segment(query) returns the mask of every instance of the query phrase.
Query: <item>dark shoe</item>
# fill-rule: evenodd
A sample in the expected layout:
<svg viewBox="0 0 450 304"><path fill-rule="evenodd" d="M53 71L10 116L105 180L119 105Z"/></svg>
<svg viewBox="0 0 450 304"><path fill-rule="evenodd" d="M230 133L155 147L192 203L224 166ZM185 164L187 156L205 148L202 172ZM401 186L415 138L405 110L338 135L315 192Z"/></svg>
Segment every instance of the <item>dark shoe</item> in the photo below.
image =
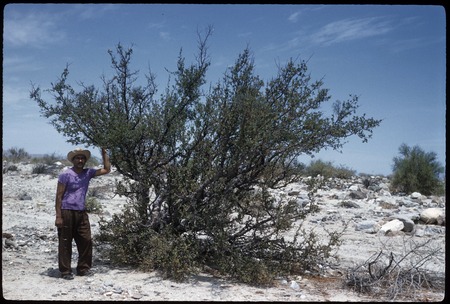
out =
<svg viewBox="0 0 450 304"><path fill-rule="evenodd" d="M63 274L62 277L63 279L68 280L72 280L74 279L74 275L71 273L67 273L69 274Z"/></svg>
<svg viewBox="0 0 450 304"><path fill-rule="evenodd" d="M80 276L87 276L89 277L94 275L94 273L90 270L89 270L82 272L78 272L77 275Z"/></svg>

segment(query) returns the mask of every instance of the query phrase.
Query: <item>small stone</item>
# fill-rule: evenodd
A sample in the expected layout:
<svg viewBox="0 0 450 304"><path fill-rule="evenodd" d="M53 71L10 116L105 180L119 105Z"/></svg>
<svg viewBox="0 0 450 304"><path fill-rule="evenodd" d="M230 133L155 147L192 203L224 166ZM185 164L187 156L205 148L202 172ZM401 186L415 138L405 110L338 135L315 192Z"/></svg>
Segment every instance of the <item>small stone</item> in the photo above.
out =
<svg viewBox="0 0 450 304"><path fill-rule="evenodd" d="M291 287L289 288L293 288L292 289L297 291L300 290L300 287L296 281L291 281L289 286Z"/></svg>
<svg viewBox="0 0 450 304"><path fill-rule="evenodd" d="M139 299L143 297L142 296L140 293L134 293L134 291L131 295L131 298L135 299Z"/></svg>

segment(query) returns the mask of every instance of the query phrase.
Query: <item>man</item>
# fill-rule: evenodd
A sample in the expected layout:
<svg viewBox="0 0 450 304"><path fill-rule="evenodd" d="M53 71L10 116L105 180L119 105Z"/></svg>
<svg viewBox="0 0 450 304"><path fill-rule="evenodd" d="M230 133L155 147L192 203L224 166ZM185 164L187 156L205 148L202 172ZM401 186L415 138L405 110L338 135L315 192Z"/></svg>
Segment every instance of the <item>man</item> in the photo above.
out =
<svg viewBox="0 0 450 304"><path fill-rule="evenodd" d="M89 184L91 178L109 173L111 169L110 161L105 149L101 149L103 164L103 169L83 168L91 155L90 151L81 149L76 149L68 153L67 158L74 166L60 174L58 180L55 205L56 213L56 218L55 225L58 230L58 237L59 241L58 254L59 269L62 278L69 280L74 278L71 267L72 245L72 241L74 238L77 248L79 257L76 270L78 276L89 275L89 271L92 265L92 245L91 230L85 203L87 193Z"/></svg>

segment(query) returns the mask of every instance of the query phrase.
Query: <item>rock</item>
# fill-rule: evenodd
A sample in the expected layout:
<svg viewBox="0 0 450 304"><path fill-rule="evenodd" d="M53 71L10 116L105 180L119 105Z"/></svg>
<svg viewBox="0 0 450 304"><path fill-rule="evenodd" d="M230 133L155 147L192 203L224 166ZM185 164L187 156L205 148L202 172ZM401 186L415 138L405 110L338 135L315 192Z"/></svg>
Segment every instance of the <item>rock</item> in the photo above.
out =
<svg viewBox="0 0 450 304"><path fill-rule="evenodd" d="M378 193L379 195L387 197L391 197L392 195L389 190L381 189Z"/></svg>
<svg viewBox="0 0 450 304"><path fill-rule="evenodd" d="M411 193L410 197L413 199L420 199L422 197L421 193L417 192L412 192L414 193Z"/></svg>
<svg viewBox="0 0 450 304"><path fill-rule="evenodd" d="M369 190L376 192L380 191L382 188L378 185L370 185L366 188Z"/></svg>
<svg viewBox="0 0 450 304"><path fill-rule="evenodd" d="M10 233L4 232L2 232L2 238L12 239L13 237L14 236Z"/></svg>
<svg viewBox="0 0 450 304"><path fill-rule="evenodd" d="M379 233L385 234L385 235L389 233L395 233L403 230L404 226L403 222L397 219L393 219L395 220L390 221L385 224L380 228Z"/></svg>
<svg viewBox="0 0 450 304"><path fill-rule="evenodd" d="M445 227L439 226L428 226L422 227L419 225L416 230L415 232L415 236L420 237L424 237L426 236L434 238L435 237L439 235L445 235Z"/></svg>
<svg viewBox="0 0 450 304"><path fill-rule="evenodd" d="M358 185L353 185L349 187L348 190L353 191L359 191L360 190Z"/></svg>
<svg viewBox="0 0 450 304"><path fill-rule="evenodd" d="M376 199L376 201L381 208L386 209L394 209L399 208L395 199L391 197L380 197Z"/></svg>
<svg viewBox="0 0 450 304"><path fill-rule="evenodd" d="M380 228L375 220L367 220L357 223L355 226L355 230L358 231L363 231L367 233L376 233L379 229Z"/></svg>
<svg viewBox="0 0 450 304"><path fill-rule="evenodd" d="M340 206L347 208L360 208L360 206L354 202L350 201L342 201L340 204Z"/></svg>
<svg viewBox="0 0 450 304"><path fill-rule="evenodd" d="M300 193L301 192L297 190L293 190L288 192L288 196L298 196Z"/></svg>
<svg viewBox="0 0 450 304"><path fill-rule="evenodd" d="M295 281L291 281L289 285L291 289L298 291L300 290L300 288L299 284Z"/></svg>
<svg viewBox="0 0 450 304"><path fill-rule="evenodd" d="M410 213L405 213L401 214L396 217L397 218L401 220L400 218L404 218L408 220L411 220L414 224L418 224L420 219L420 214L417 212L412 212Z"/></svg>
<svg viewBox="0 0 450 304"><path fill-rule="evenodd" d="M429 208L424 210L423 210L421 214L420 215L420 221L426 224L430 224L445 225L445 213L443 209L435 208Z"/></svg>
<svg viewBox="0 0 450 304"><path fill-rule="evenodd" d="M26 194L23 194L19 196L19 200L32 200L32 197L29 195L25 193Z"/></svg>
<svg viewBox="0 0 450 304"><path fill-rule="evenodd" d="M350 192L349 197L351 197L353 199L362 199L367 198L367 194L359 190L358 191L354 191Z"/></svg>
<svg viewBox="0 0 450 304"><path fill-rule="evenodd" d="M132 292L131 297L131 298L135 299L139 299L143 297L142 296L140 293L136 292Z"/></svg>
<svg viewBox="0 0 450 304"><path fill-rule="evenodd" d="M396 220L397 219L400 220L403 224L404 226L402 230L403 231L409 233L414 231L415 226L414 221L406 216L397 216Z"/></svg>
<svg viewBox="0 0 450 304"><path fill-rule="evenodd" d="M8 238L5 241L5 247L11 247L15 249L18 249L19 248L18 244L13 240Z"/></svg>

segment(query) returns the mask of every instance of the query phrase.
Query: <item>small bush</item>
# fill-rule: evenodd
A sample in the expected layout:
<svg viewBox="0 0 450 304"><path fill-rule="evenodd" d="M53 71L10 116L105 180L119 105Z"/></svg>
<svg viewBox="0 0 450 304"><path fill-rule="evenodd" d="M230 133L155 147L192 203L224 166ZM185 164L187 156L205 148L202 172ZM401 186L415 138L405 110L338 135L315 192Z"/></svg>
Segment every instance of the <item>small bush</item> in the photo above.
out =
<svg viewBox="0 0 450 304"><path fill-rule="evenodd" d="M439 178L440 174L444 172L444 168L442 166L436 159L436 153L432 152L425 152L418 146L410 147L405 144L402 144L399 149L400 157L394 157L392 184L393 190L409 194L413 192L419 192L424 195L429 195L443 192L443 183Z"/></svg>
<svg viewBox="0 0 450 304"><path fill-rule="evenodd" d="M22 148L18 148L15 147L8 149L4 156L5 158L10 160L11 162L16 163L29 160L31 157L29 153L24 150L26 149Z"/></svg>
<svg viewBox="0 0 450 304"><path fill-rule="evenodd" d="M34 162L43 163L50 166L50 165L54 165L55 162L59 161L64 159L64 157L56 155L57 154L54 153L50 154L44 154L43 156L39 157L33 159Z"/></svg>
<svg viewBox="0 0 450 304"><path fill-rule="evenodd" d="M94 197L90 196L91 197L87 197L86 202L86 210L91 213L98 214L102 213L103 209L103 208L100 202Z"/></svg>
<svg viewBox="0 0 450 304"><path fill-rule="evenodd" d="M49 172L47 165L43 164L40 163L33 166L32 173L35 174L48 174Z"/></svg>
<svg viewBox="0 0 450 304"><path fill-rule="evenodd" d="M342 165L337 168L335 168L334 177L342 179L349 179L354 176L355 176L356 172L357 171L348 168Z"/></svg>
<svg viewBox="0 0 450 304"><path fill-rule="evenodd" d="M193 239L187 235L176 235L172 232L168 231L162 231L158 233L149 227L143 227L139 217L128 205L124 210L122 215L115 214L111 221L107 222L102 219L100 223L101 234L97 237L100 244L111 244L104 254L110 259L113 264L121 265L134 266L144 271L151 271L155 270L160 271L163 278L169 278L179 281L183 280L189 273L195 272L195 264L197 250L193 250Z"/></svg>
<svg viewBox="0 0 450 304"><path fill-rule="evenodd" d="M386 299L390 301L401 300L416 301L422 298L424 290L445 290L445 273L428 270L427 265L436 263L439 259L443 262L445 255L440 245L433 244L431 239L421 243L411 240L410 241L404 240L403 251L399 254L394 254L394 252L386 253L382 251L376 253L364 263L348 269L346 274L345 285L354 290L361 293L369 294L380 299Z"/></svg>
<svg viewBox="0 0 450 304"><path fill-rule="evenodd" d="M312 176L314 177L320 175L326 179L334 177L337 178L348 179L355 175L356 172L342 165L338 167L333 166L332 162L325 162L321 160L314 160L316 161L311 161L310 165L304 169L304 174L308 176Z"/></svg>
<svg viewBox="0 0 450 304"><path fill-rule="evenodd" d="M144 271L158 270L164 278L170 278L176 281L182 281L189 273L196 273L196 269L198 265L195 260L198 260L197 251L192 249L196 247L196 241L188 235L179 235L177 236L172 233L166 233L169 231L165 231L162 233L152 233L152 236L145 243L148 249L147 253L142 257L142 261L139 268Z"/></svg>
<svg viewBox="0 0 450 304"><path fill-rule="evenodd" d="M19 170L17 166L13 164L12 165L8 165L4 167L3 168L3 173L6 173L12 171L10 172L15 172Z"/></svg>

